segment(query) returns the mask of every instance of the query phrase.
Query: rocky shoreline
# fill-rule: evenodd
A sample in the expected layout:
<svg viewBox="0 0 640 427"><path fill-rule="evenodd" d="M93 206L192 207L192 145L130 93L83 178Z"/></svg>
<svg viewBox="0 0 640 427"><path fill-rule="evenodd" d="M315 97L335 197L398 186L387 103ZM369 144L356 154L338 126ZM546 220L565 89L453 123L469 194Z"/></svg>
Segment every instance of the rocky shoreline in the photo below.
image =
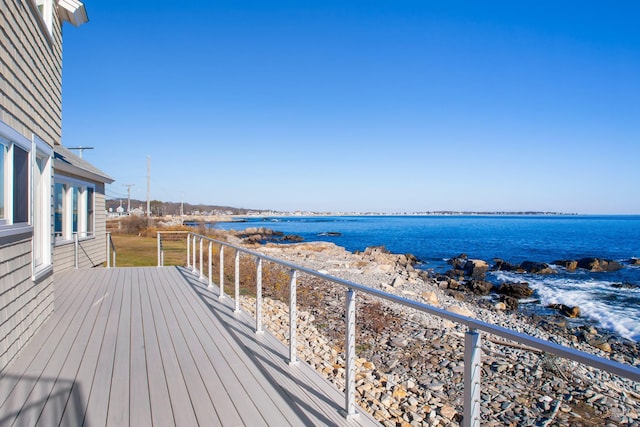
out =
<svg viewBox="0 0 640 427"><path fill-rule="evenodd" d="M442 425L451 426L459 425L462 419L463 355L464 328L450 321L412 311L396 305L361 296L358 301L357 390L361 405L386 426ZM485 335L483 340L482 405L483 425L597 425L626 426L640 423L640 384L633 382ZM568 327L561 314L539 318L524 316L508 309L504 302L490 303L465 284L466 291L451 288L451 277L432 277L429 273L414 268L416 257L388 253L382 248L370 248L360 253L352 253L331 243L321 242L285 244L267 243L255 238L244 241L261 253L318 271L461 314L624 363L640 366L638 344L588 327ZM309 363L340 388L344 389L344 289L310 277L301 277L299 288L308 298L298 297L299 322L298 333L300 358ZM265 297L265 325L286 344L288 338L288 309L285 301ZM229 237L237 243L260 232L242 235ZM253 310L251 303L245 300L247 311Z"/></svg>

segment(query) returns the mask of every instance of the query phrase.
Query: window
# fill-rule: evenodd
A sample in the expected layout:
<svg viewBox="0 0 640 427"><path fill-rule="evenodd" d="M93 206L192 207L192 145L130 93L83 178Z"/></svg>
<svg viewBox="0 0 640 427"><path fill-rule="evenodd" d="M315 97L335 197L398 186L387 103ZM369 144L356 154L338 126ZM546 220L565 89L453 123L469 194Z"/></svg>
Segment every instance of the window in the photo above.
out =
<svg viewBox="0 0 640 427"><path fill-rule="evenodd" d="M94 226L95 192L95 188L94 184L60 176L57 176L54 188L54 234L57 242L72 240L76 233L80 239L93 236Z"/></svg>
<svg viewBox="0 0 640 427"><path fill-rule="evenodd" d="M0 236L25 231L24 227L30 227L31 192L30 188L31 178L31 158L32 142L0 121Z"/></svg>
<svg viewBox="0 0 640 427"><path fill-rule="evenodd" d="M64 197L66 190L64 184L60 183L55 183L54 190L54 234L56 238L61 238L64 234L64 222L63 213Z"/></svg>
<svg viewBox="0 0 640 427"><path fill-rule="evenodd" d="M29 156L28 152L19 147L14 144L13 151L13 193L14 197L13 210L13 223L24 223L29 222Z"/></svg>
<svg viewBox="0 0 640 427"><path fill-rule="evenodd" d="M52 150L43 141L34 136L34 146L33 151L35 154L33 168L33 225L34 229L33 248L33 256L34 276L48 267L52 264L52 238L51 233L52 205L52 173L51 162Z"/></svg>
<svg viewBox="0 0 640 427"><path fill-rule="evenodd" d="M5 211L5 179L5 170L6 168L5 163L7 156L7 146L0 141L0 226L6 222Z"/></svg>
<svg viewBox="0 0 640 427"><path fill-rule="evenodd" d="M53 14L54 10L53 5L53 0L35 0L35 3L39 12L43 22L49 33L52 34L53 28Z"/></svg>

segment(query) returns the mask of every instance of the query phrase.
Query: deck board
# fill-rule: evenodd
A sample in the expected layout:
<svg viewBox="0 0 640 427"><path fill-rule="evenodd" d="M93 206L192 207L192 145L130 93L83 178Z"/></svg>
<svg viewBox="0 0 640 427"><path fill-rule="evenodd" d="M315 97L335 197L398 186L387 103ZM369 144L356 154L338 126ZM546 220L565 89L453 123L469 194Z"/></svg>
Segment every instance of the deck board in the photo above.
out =
<svg viewBox="0 0 640 427"><path fill-rule="evenodd" d="M342 416L343 395L304 362L289 367L287 348L268 332L255 334L254 321L247 313L233 313L233 301L229 298L218 299L217 289L211 290L186 268L162 267L76 270L55 276L55 312L18 357L0 376L0 425L58 425L65 426L128 425L132 426L263 425L379 425L368 413L348 421Z"/></svg>

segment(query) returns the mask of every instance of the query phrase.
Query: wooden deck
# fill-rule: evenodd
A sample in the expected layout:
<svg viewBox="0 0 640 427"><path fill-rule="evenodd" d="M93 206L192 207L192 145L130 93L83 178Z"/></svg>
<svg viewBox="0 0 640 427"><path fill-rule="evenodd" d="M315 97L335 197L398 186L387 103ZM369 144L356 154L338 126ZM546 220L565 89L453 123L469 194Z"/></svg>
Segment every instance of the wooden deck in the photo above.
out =
<svg viewBox="0 0 640 427"><path fill-rule="evenodd" d="M217 299L217 289L211 292L185 269L177 267L151 267L78 270L55 276L55 312L17 358L0 376L0 425L5 426L81 426L129 426L301 425L380 425L366 412L349 421L342 416L343 394L303 362L289 367L287 348L268 333L254 334L252 319L245 313L234 314L231 298Z"/></svg>

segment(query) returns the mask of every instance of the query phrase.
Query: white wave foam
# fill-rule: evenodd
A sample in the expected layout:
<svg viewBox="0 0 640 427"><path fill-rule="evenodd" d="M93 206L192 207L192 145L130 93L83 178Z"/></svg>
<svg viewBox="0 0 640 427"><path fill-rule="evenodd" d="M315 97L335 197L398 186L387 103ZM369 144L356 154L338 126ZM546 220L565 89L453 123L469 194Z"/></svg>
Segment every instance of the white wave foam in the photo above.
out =
<svg viewBox="0 0 640 427"><path fill-rule="evenodd" d="M636 341L640 341L640 313L640 306L621 306L619 301L631 297L640 297L640 289L618 289L611 286L614 282L590 280L582 280L574 275L570 278L553 276L525 275L508 272L492 272L495 279L500 282L519 282L526 281L536 293L542 306L547 306L551 304L562 304L570 306L579 306L582 316L593 321L602 328L610 330L623 337Z"/></svg>

